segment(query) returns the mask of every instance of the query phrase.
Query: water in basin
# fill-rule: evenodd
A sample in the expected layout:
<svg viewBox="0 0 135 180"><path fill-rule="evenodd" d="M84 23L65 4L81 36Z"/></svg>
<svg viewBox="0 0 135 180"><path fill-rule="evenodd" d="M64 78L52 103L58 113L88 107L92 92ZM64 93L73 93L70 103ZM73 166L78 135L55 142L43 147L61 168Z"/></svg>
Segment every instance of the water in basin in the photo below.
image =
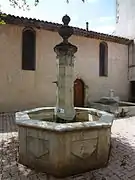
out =
<svg viewBox="0 0 135 180"><path fill-rule="evenodd" d="M29 118L35 120L33 119L37 120L37 119L39 120L53 122L59 122L56 120L55 109L56 108L44 108L46 109L37 110L28 112L27 115L28 113ZM97 112L91 111L87 108L75 108L76 112L76 116L74 120L74 122L78 122L91 121L98 121L101 116L101 114ZM65 123L65 122L66 121L62 122Z"/></svg>

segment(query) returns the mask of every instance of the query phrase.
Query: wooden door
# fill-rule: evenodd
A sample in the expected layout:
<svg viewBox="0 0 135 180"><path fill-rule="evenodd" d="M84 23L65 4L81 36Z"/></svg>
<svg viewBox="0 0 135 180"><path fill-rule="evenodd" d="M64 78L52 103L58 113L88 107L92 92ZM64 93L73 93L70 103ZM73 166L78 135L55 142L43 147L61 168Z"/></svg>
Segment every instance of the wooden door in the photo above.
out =
<svg viewBox="0 0 135 180"><path fill-rule="evenodd" d="M82 80L80 79L76 79L74 83L74 106L77 107L83 107L84 105L84 84Z"/></svg>
<svg viewBox="0 0 135 180"><path fill-rule="evenodd" d="M135 102L135 81L131 81L130 84L130 100L133 102Z"/></svg>

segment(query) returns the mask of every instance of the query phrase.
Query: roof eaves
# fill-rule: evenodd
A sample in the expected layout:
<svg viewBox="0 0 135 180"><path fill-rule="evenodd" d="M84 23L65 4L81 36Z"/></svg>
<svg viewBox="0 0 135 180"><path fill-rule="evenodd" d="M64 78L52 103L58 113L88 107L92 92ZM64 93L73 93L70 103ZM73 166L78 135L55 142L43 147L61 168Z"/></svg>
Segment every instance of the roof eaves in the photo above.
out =
<svg viewBox="0 0 135 180"><path fill-rule="evenodd" d="M63 24L54 23L46 21L39 20L30 18L22 17L6 14L4 14L3 21L4 19L6 23L11 24L27 26L31 26L33 27L40 28L52 31L58 31L58 28ZM117 43L122 44L128 45L132 40L133 39L129 39L121 37L110 35L93 31L87 31L87 30L76 27L72 27L74 28L74 35L81 36L83 36L89 38L99 39L105 41L109 41Z"/></svg>

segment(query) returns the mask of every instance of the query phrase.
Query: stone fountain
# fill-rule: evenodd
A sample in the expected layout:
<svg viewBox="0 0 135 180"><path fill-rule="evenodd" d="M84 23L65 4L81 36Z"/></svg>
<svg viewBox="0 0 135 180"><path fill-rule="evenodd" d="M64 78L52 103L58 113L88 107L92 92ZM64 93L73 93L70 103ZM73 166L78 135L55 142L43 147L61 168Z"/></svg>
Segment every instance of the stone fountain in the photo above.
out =
<svg viewBox="0 0 135 180"><path fill-rule="evenodd" d="M113 115L102 111L90 108L80 108L74 107L73 99L74 65L74 55L77 51L77 47L68 42L68 38L73 34L73 28L69 26L70 18L66 14L62 20L64 24L59 30L59 35L63 38L63 42L55 46L54 51L56 52L58 61L57 62L58 71L56 85L57 83L57 100L56 107L42 107L34 109L16 113L16 122L19 128L19 162L29 167L52 175L58 177L64 177L82 173L93 169L100 168L106 166L108 161L110 148L111 128L113 120Z"/></svg>
<svg viewBox="0 0 135 180"><path fill-rule="evenodd" d="M115 117L118 118L129 116L135 116L135 103L127 102L128 101L124 102L126 101L121 101L119 97L114 95L114 90L112 89L110 89L109 94L109 96L102 97L97 101L93 102L89 102L88 105L89 107L98 109L102 111L106 111L106 112L114 114Z"/></svg>

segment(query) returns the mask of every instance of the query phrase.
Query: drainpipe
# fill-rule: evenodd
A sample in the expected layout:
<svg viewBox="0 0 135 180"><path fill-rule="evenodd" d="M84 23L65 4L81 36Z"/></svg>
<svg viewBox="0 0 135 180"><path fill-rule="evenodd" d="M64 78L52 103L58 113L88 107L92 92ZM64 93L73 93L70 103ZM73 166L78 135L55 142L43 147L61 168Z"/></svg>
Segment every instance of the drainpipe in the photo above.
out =
<svg viewBox="0 0 135 180"><path fill-rule="evenodd" d="M129 79L129 69L131 66L129 64L129 60L130 56L129 51L130 51L130 47L132 44L132 57L134 53L133 54L134 42L132 39L127 45L128 45L128 81ZM132 58L133 60L133 57ZM132 60L132 62L133 62L133 61Z"/></svg>
<svg viewBox="0 0 135 180"><path fill-rule="evenodd" d="M130 47L132 44L132 61L133 63L134 51L134 41L132 40L127 44L128 46L128 73L127 77L129 81L130 84L130 80L129 74L130 70L130 69L132 66L133 65L129 65L129 61L130 55L129 50L130 52ZM129 86L129 96L128 94L129 100L131 98L131 94L130 91L131 93L130 85Z"/></svg>
<svg viewBox="0 0 135 180"><path fill-rule="evenodd" d="M89 31L89 24L90 23L86 22L86 30Z"/></svg>
<svg viewBox="0 0 135 180"><path fill-rule="evenodd" d="M128 77L127 77L129 81L129 67L130 69L129 64L129 54L130 44L128 44Z"/></svg>

